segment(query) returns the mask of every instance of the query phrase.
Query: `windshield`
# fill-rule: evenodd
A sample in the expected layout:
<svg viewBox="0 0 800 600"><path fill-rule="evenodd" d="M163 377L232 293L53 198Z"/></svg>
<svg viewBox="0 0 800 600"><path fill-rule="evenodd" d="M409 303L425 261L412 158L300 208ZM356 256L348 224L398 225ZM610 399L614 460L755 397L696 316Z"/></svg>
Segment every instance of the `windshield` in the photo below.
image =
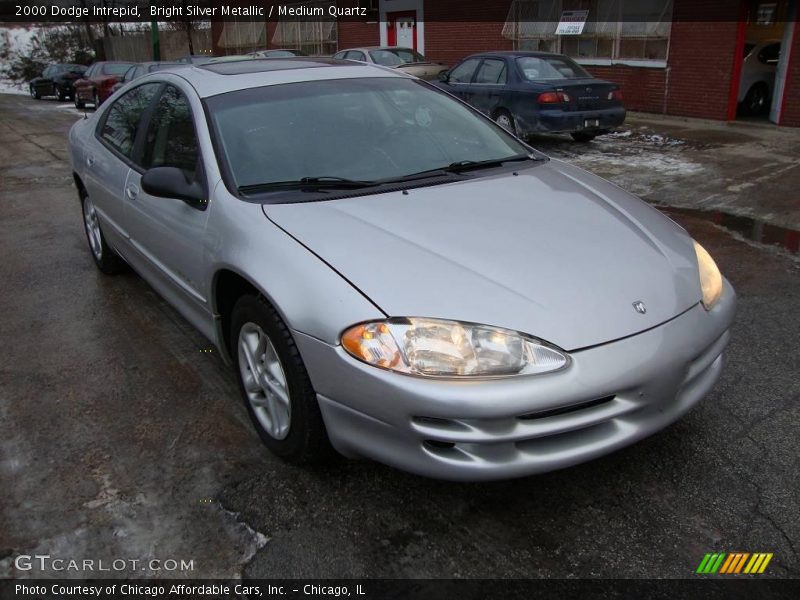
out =
<svg viewBox="0 0 800 600"><path fill-rule="evenodd" d="M373 61L378 64L385 66L396 66L408 63L425 62L425 57L413 50L404 48L393 48L391 49L384 49L370 50L369 53Z"/></svg>
<svg viewBox="0 0 800 600"><path fill-rule="evenodd" d="M517 63L522 74L529 81L591 78L591 75L576 63L567 57L560 56L536 57L531 56L517 58Z"/></svg>
<svg viewBox="0 0 800 600"><path fill-rule="evenodd" d="M102 66L101 73L108 75L124 75L127 70L133 65L130 63L107 63Z"/></svg>
<svg viewBox="0 0 800 600"><path fill-rule="evenodd" d="M297 181L307 178L338 178L363 181L391 180L465 161L492 161L529 154L530 150L497 126L435 88L416 80L392 77L313 81L248 89L215 96L206 100L222 156L238 188L284 181Z"/></svg>

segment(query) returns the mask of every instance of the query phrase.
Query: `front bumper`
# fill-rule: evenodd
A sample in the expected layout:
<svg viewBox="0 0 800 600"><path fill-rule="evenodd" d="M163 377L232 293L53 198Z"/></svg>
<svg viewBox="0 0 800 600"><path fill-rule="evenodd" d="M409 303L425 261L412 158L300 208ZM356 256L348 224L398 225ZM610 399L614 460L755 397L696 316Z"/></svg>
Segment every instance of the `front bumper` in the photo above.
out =
<svg viewBox="0 0 800 600"><path fill-rule="evenodd" d="M541 133L570 133L575 132L600 133L618 127L623 124L626 116L626 111L624 107L614 107L605 109L580 111L566 111L559 109L551 109L539 110L534 117L517 119L523 134Z"/></svg>
<svg viewBox="0 0 800 600"><path fill-rule="evenodd" d="M421 475L450 480L488 480L518 477L562 468L599 457L641 439L674 422L707 394L721 374L723 354L735 310L735 294L726 280L722 300L709 312L699 304L663 325L625 339L570 353L572 361L566 370L539 376L475 381L429 380L380 370L353 359L343 349L296 332L295 337L315 388L331 442L343 455L367 457Z"/></svg>

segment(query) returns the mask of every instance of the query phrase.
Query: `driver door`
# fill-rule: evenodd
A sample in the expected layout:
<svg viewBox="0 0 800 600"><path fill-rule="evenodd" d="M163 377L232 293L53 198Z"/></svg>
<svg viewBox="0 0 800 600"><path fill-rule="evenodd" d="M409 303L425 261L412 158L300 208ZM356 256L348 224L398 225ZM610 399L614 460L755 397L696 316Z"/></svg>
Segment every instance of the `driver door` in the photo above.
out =
<svg viewBox="0 0 800 600"><path fill-rule="evenodd" d="M450 71L447 82L440 84L442 88L465 101L470 102L472 93L472 82L477 68L481 61L479 58L468 58L460 63Z"/></svg>
<svg viewBox="0 0 800 600"><path fill-rule="evenodd" d="M192 110L185 94L174 85L167 83L155 105L144 135L140 151L141 169L132 169L125 185L125 214L132 247L137 259L139 270L157 290L173 304L194 325L208 336L213 337L214 332L207 292L206 269L207 257L206 244L214 242L205 238L209 211L208 203L196 207L178 199L151 196L142 189L141 180L143 172L150 168L166 166L180 168L189 179L204 179L202 163Z"/></svg>

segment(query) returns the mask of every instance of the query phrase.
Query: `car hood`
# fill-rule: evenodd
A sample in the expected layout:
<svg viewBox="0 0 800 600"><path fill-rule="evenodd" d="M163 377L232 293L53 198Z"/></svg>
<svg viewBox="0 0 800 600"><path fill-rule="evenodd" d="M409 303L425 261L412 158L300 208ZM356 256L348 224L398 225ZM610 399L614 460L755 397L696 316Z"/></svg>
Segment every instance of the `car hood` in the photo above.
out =
<svg viewBox="0 0 800 600"><path fill-rule="evenodd" d="M493 325L527 333L570 351L629 336L663 323L701 301L701 293L692 241L684 230L660 212L609 183L575 167L553 160L531 168L442 185L338 200L263 206L267 217L338 271L389 316L424 316ZM636 312L634 302L642 301L647 313Z"/></svg>

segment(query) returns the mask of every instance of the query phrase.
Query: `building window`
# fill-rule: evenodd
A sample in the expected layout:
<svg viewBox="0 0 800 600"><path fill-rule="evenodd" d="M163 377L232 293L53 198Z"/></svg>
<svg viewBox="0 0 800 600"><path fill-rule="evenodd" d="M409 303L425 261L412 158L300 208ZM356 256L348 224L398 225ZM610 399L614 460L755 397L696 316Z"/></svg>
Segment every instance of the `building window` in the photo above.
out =
<svg viewBox="0 0 800 600"><path fill-rule="evenodd" d="M503 31L504 37L514 40L515 49L559 52L577 59L634 60L647 61L665 61L667 57L673 4L672 0L513 0ZM581 35L555 35L561 13L566 10L588 10L588 17Z"/></svg>
<svg viewBox="0 0 800 600"><path fill-rule="evenodd" d="M310 55L331 55L337 51L337 29L335 19L331 17L318 21L308 21L301 18L295 19L288 17L279 20L272 40L272 44L277 47L298 49ZM315 10L320 10L322 15L329 15L329 8L335 5L335 1L324 1L302 2L285 5L295 8L302 6Z"/></svg>
<svg viewBox="0 0 800 600"><path fill-rule="evenodd" d="M218 41L217 46L225 50L225 54L242 54L253 51L264 49L266 40L266 25L264 21L228 21L223 24L222 32Z"/></svg>

